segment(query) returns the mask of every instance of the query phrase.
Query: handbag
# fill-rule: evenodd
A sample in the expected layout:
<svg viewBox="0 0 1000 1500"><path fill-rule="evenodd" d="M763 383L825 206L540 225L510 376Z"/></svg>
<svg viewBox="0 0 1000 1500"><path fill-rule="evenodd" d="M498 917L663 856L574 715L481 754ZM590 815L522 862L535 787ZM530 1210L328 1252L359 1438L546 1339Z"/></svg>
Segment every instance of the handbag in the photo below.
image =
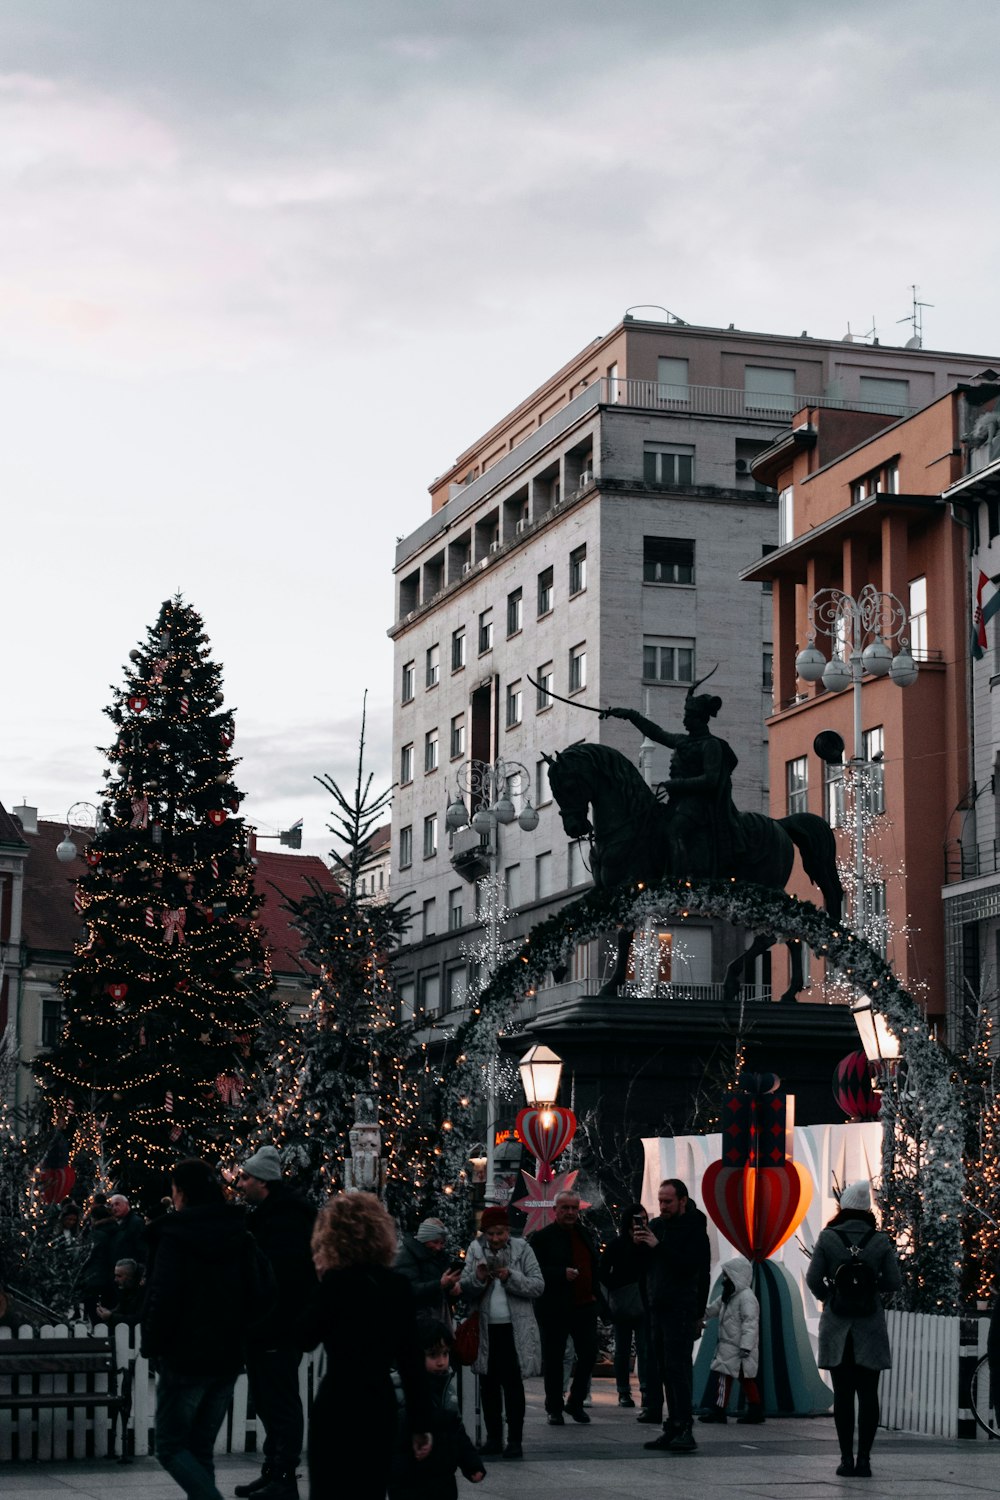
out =
<svg viewBox="0 0 1000 1500"><path fill-rule="evenodd" d="M477 1310L458 1325L455 1332L453 1347L454 1358L463 1366L471 1366L478 1357L480 1338L480 1314Z"/></svg>
<svg viewBox="0 0 1000 1500"><path fill-rule="evenodd" d="M645 1310L638 1282L633 1282L617 1288L610 1289L608 1299L612 1320L638 1320L644 1317Z"/></svg>

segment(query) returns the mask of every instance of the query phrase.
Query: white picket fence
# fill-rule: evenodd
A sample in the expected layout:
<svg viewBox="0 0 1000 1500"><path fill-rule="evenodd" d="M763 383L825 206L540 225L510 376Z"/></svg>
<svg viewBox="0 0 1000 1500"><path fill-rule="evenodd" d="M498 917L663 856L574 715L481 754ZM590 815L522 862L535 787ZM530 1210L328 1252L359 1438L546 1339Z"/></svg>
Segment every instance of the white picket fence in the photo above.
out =
<svg viewBox="0 0 1000 1500"><path fill-rule="evenodd" d="M0 1463L14 1459L58 1460L108 1456L111 1444L112 1417L105 1408L90 1411L53 1408L14 1412L0 1408ZM132 1368L132 1406L128 1424L127 1451L136 1456L146 1456L152 1451L155 1410L155 1378L137 1348L138 1334L120 1326L114 1331L120 1372ZM246 1374L238 1376L228 1414L215 1444L216 1453L261 1451L264 1437L256 1416L248 1414L248 1390ZM323 1372L325 1354L320 1348L304 1356L300 1366L300 1389L304 1410L308 1413ZM16 1338L87 1338L89 1329L84 1324L44 1326L37 1335L28 1324L17 1329ZM73 1376L38 1376L38 1390L47 1394L72 1389ZM30 1391L23 1378L0 1378L0 1398L15 1389ZM15 1337L9 1329L0 1329L0 1340ZM107 1329L99 1323L93 1333L106 1337Z"/></svg>

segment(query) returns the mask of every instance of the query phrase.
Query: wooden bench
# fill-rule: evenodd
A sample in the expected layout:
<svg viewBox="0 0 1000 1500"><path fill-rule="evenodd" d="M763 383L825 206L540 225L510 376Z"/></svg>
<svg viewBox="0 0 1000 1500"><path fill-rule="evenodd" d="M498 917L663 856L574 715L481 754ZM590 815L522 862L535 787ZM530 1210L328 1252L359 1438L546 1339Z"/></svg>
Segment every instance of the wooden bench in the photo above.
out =
<svg viewBox="0 0 1000 1500"><path fill-rule="evenodd" d="M112 1415L110 1453L115 1454L115 1426L121 1425L121 1462L127 1462L126 1434L132 1398L132 1369L119 1370L114 1338L89 1336L76 1338L26 1338L0 1340L0 1409L13 1411L70 1410L107 1408ZM88 1389L38 1389L39 1377L66 1377L66 1384L80 1384L74 1377L85 1377ZM94 1389L104 1380L107 1389ZM16 1389L29 1383L30 1389Z"/></svg>

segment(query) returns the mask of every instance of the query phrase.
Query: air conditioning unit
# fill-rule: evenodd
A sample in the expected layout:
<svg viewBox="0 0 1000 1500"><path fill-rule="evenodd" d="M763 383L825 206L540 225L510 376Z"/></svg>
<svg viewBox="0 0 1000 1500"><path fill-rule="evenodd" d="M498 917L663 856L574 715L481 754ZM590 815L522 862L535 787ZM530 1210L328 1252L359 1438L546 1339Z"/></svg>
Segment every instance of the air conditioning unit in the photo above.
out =
<svg viewBox="0 0 1000 1500"><path fill-rule="evenodd" d="M473 565L471 561L466 561L462 566L461 572L464 577L473 571Z"/></svg>
<svg viewBox="0 0 1000 1500"><path fill-rule="evenodd" d="M735 466L736 473L741 474L748 474L750 471L750 464L748 460L744 458L736 459Z"/></svg>
<svg viewBox="0 0 1000 1500"><path fill-rule="evenodd" d="M515 530L517 534L522 534L527 531L530 523L528 518L523 518L517 521Z"/></svg>
<svg viewBox="0 0 1000 1500"><path fill-rule="evenodd" d="M578 488L581 490L593 482L593 470L587 469L581 473Z"/></svg>
<svg viewBox="0 0 1000 1500"><path fill-rule="evenodd" d="M491 543L489 548L490 554L494 554L500 551L502 546L501 542L498 540Z"/></svg>

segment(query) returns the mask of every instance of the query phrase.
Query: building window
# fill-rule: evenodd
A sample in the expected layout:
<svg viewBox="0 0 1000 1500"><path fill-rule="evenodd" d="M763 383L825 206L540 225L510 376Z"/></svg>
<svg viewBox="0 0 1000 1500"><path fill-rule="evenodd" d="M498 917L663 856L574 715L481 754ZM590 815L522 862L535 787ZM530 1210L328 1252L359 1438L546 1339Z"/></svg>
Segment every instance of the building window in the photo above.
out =
<svg viewBox="0 0 1000 1500"><path fill-rule="evenodd" d="M864 811L872 816L885 813L884 786L884 735L883 726L879 726L863 732L863 748L865 784Z"/></svg>
<svg viewBox="0 0 1000 1500"><path fill-rule="evenodd" d="M537 669L536 680L536 712L542 712L551 708L553 701L551 694L553 683L553 663L549 662L542 665Z"/></svg>
<svg viewBox="0 0 1000 1500"><path fill-rule="evenodd" d="M586 543L571 551L569 559L569 591L571 597L585 590L587 586L587 552Z"/></svg>
<svg viewBox="0 0 1000 1500"><path fill-rule="evenodd" d="M438 1013L440 1009L440 974L436 970L421 976L420 980L421 1000L421 1007L425 1014L430 1015Z"/></svg>
<svg viewBox="0 0 1000 1500"><path fill-rule="evenodd" d="M450 889L448 900L448 922L449 930L453 931L462 927L464 919L464 892L462 887Z"/></svg>
<svg viewBox="0 0 1000 1500"><path fill-rule="evenodd" d="M425 745L424 768L425 774L436 771L439 763L439 743L438 730L436 726L425 734Z"/></svg>
<svg viewBox="0 0 1000 1500"><path fill-rule="evenodd" d="M427 859L436 856L438 845L438 823L437 814L431 814L424 818L423 833L423 857Z"/></svg>
<svg viewBox="0 0 1000 1500"><path fill-rule="evenodd" d="M461 1009L466 1001L467 988L465 966L450 968L446 974L446 1008L449 1012Z"/></svg>
<svg viewBox="0 0 1000 1500"><path fill-rule="evenodd" d="M778 503L778 545L783 546L791 542L794 535L794 491L792 486L788 486L779 492Z"/></svg>
<svg viewBox="0 0 1000 1500"><path fill-rule="evenodd" d="M786 763L786 803L788 815L808 812L808 764L807 757L803 756L792 760Z"/></svg>
<svg viewBox="0 0 1000 1500"><path fill-rule="evenodd" d="M422 920L421 925L422 937L425 939L434 935L436 930L436 898L429 898L422 903Z"/></svg>
<svg viewBox="0 0 1000 1500"><path fill-rule="evenodd" d="M412 863L413 845L412 826L408 825L401 828L399 832L399 865L400 869L408 868Z"/></svg>
<svg viewBox="0 0 1000 1500"><path fill-rule="evenodd" d="M522 589L518 588L507 595L507 636L510 637L520 632L522 628L523 600Z"/></svg>
<svg viewBox="0 0 1000 1500"><path fill-rule="evenodd" d="M845 826L845 787L843 765L824 763L824 803L826 820L833 829Z"/></svg>
<svg viewBox="0 0 1000 1500"><path fill-rule="evenodd" d="M551 791L549 783L549 763L544 760L537 760L536 765L535 781L536 801L536 806L541 806L552 801Z"/></svg>
<svg viewBox="0 0 1000 1500"><path fill-rule="evenodd" d="M905 379L894 379L866 376L860 376L859 393L863 409L876 411L894 415L905 415L909 409L909 382Z"/></svg>
<svg viewBox="0 0 1000 1500"><path fill-rule="evenodd" d="M398 993L400 1017L402 1021L412 1020L414 1015L414 994L415 986L413 980L401 982L398 987Z"/></svg>
<svg viewBox="0 0 1000 1500"><path fill-rule="evenodd" d="M508 729L520 724L522 716L522 688L521 681L519 680L508 685L506 695L506 725Z"/></svg>
<svg viewBox="0 0 1000 1500"><path fill-rule="evenodd" d="M643 449L643 481L652 485L691 485L694 479L694 448L690 446L667 445L646 443Z"/></svg>
<svg viewBox="0 0 1000 1500"><path fill-rule="evenodd" d="M863 476L851 484L851 504L857 504L878 493L899 494L898 462L894 460L889 463Z"/></svg>
<svg viewBox="0 0 1000 1500"><path fill-rule="evenodd" d="M453 760L465 755L465 736L466 730L464 714L460 714L451 719L450 732L450 758Z"/></svg>
<svg viewBox="0 0 1000 1500"><path fill-rule="evenodd" d="M570 978L576 981L585 981L591 978L591 963L593 948L592 942L584 942L576 945L573 949Z"/></svg>
<svg viewBox="0 0 1000 1500"><path fill-rule="evenodd" d="M505 904L511 909L516 908L520 901L520 864L514 864L506 867L505 872Z"/></svg>
<svg viewBox="0 0 1000 1500"><path fill-rule="evenodd" d="M44 1049L52 1049L58 1046L61 1036L63 1022L62 1003L61 999L43 999L41 1026L41 1044Z"/></svg>
<svg viewBox="0 0 1000 1500"><path fill-rule="evenodd" d="M689 401L689 362L686 358L664 357L657 358L657 398L659 402L687 405Z"/></svg>
<svg viewBox="0 0 1000 1500"><path fill-rule="evenodd" d="M550 612L553 607L553 586L554 574L551 566L538 573L537 586L537 615L540 617Z"/></svg>
<svg viewBox="0 0 1000 1500"><path fill-rule="evenodd" d="M791 414L796 408L795 386L796 376L794 369L781 369L747 366L745 370L745 404L747 412L759 412Z"/></svg>
<svg viewBox="0 0 1000 1500"><path fill-rule="evenodd" d="M463 627L453 632L451 643L451 672L456 672L463 669L466 663L466 635L465 628Z"/></svg>
<svg viewBox="0 0 1000 1500"><path fill-rule="evenodd" d="M911 651L915 660L928 660L927 591L927 581L925 575L912 580L909 584L908 595L908 605Z"/></svg>
<svg viewBox="0 0 1000 1500"><path fill-rule="evenodd" d="M773 691L773 648L769 646L762 651L762 691L769 693Z"/></svg>
<svg viewBox="0 0 1000 1500"><path fill-rule="evenodd" d="M571 648L569 654L569 690L571 694L580 691L586 687L587 679L587 662L586 643L581 643Z"/></svg>
<svg viewBox="0 0 1000 1500"><path fill-rule="evenodd" d="M535 859L535 899L542 899L552 894L554 889L553 880L553 865L551 852L544 852L537 855Z"/></svg>
<svg viewBox="0 0 1000 1500"><path fill-rule="evenodd" d="M478 652L482 655L492 650L493 642L493 631L492 608L488 608L479 614L478 639Z"/></svg>
<svg viewBox="0 0 1000 1500"><path fill-rule="evenodd" d="M568 844L567 867L567 884L570 889L587 882L590 878L586 866L583 845L578 839Z"/></svg>
<svg viewBox="0 0 1000 1500"><path fill-rule="evenodd" d="M643 662L642 675L644 680L648 681L690 684L694 682L694 644L692 640L675 642L647 636L643 642Z"/></svg>
<svg viewBox="0 0 1000 1500"><path fill-rule="evenodd" d="M415 662L411 660L403 665L401 677L401 702L405 704L413 700L415 693Z"/></svg>
<svg viewBox="0 0 1000 1500"><path fill-rule="evenodd" d="M643 583L655 583L691 585L694 581L695 545L694 540L655 536L643 536Z"/></svg>
<svg viewBox="0 0 1000 1500"><path fill-rule="evenodd" d="M413 781L413 742L401 746L400 757L400 784L405 785Z"/></svg>
<svg viewBox="0 0 1000 1500"><path fill-rule="evenodd" d="M437 685L440 677L440 648L437 643L427 649L426 656L426 669L425 684L428 689Z"/></svg>

